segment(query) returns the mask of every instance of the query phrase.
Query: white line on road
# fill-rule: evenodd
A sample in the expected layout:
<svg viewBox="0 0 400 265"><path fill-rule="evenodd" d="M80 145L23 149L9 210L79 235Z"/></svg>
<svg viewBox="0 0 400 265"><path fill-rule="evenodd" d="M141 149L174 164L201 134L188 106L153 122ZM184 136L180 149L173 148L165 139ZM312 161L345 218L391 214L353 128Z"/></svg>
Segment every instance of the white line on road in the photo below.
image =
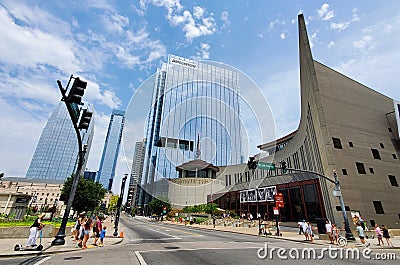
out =
<svg viewBox="0 0 400 265"><path fill-rule="evenodd" d="M134 251L135 254L138 260L141 265L147 265L147 264L139 252L140 251Z"/></svg>
<svg viewBox="0 0 400 265"><path fill-rule="evenodd" d="M48 256L44 258L34 264L35 265L39 265L48 260L51 258L52 258L52 256Z"/></svg>
<svg viewBox="0 0 400 265"><path fill-rule="evenodd" d="M168 234L169 233L165 233L158 230L149 228L147 226L147 229L155 232L169 236L174 238L178 238L176 236Z"/></svg>
<svg viewBox="0 0 400 265"><path fill-rule="evenodd" d="M258 249L261 247L257 246L243 246L239 247L216 247L212 248L208 247L201 248L188 248L170 249L160 249L144 250L139 251L141 252L159 252L178 251L187 251L206 250L233 250L238 249L236 250L249 249Z"/></svg>

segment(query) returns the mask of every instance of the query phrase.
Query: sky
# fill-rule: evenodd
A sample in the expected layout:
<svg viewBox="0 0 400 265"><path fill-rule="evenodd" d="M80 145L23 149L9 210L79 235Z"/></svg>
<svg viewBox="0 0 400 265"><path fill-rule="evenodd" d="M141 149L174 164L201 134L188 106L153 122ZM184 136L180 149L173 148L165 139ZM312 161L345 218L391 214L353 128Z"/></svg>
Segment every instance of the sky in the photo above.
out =
<svg viewBox="0 0 400 265"><path fill-rule="evenodd" d="M344 1L248 1L223 0L217 1L151 0L129 1L86 0L82 1L0 0L0 147L0 172L4 172L5 176L24 177L28 168L43 128L61 97L56 81L60 80L65 85L72 74L88 82L83 101L87 104L93 104L95 111L95 135L88 161L87 168L94 171L98 170L109 121L112 109L134 109L139 106L135 100L141 92L151 94L151 87L141 86L171 54L197 60L206 60L222 62L242 71L258 86L273 116L276 137L281 137L297 129L300 117L298 34L297 15L304 14L314 59L391 98L400 99L400 51L398 42L400 38L400 4L398 0ZM123 174L130 172L133 154L130 148L121 148L113 190L117 194ZM130 123L129 138L131 142L141 140L144 136L144 127L133 128ZM262 144L263 139L253 139L258 144Z"/></svg>

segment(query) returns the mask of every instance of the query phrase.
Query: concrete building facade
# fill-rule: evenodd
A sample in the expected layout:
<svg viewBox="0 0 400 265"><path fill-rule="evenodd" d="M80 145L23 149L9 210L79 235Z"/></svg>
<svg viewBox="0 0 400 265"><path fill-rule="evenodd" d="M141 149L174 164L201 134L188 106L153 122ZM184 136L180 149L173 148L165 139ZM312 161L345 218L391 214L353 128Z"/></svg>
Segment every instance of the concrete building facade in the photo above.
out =
<svg viewBox="0 0 400 265"><path fill-rule="evenodd" d="M273 163L278 166L281 161L285 161L288 168L298 169L315 172L333 180L333 172L336 171L341 187L341 192L345 203L347 215L350 221L354 215L359 215L371 225L376 223L395 228L400 228L400 208L398 204L400 197L398 181L400 177L399 110L394 100L314 60L311 51L303 15L299 15L299 38L301 117L297 130L273 142L262 144L258 148L269 153L269 157L259 160L262 162ZM246 189L297 182L299 185L310 178L318 180L319 191L325 213L320 213L320 217L326 217L340 226L343 218L338 198L333 195L334 184L312 173L298 173L289 170L285 174L278 169L272 170L257 169L252 173L243 165L227 167L224 172L226 188L219 197L228 202L228 197L224 195L230 191L238 191ZM298 189L303 201L298 210L297 218L304 216L307 206L303 199L309 195L305 189ZM238 211L251 208L241 207L240 204L234 208ZM290 200L291 193L287 192L284 200ZM287 176L283 182L275 180Z"/></svg>

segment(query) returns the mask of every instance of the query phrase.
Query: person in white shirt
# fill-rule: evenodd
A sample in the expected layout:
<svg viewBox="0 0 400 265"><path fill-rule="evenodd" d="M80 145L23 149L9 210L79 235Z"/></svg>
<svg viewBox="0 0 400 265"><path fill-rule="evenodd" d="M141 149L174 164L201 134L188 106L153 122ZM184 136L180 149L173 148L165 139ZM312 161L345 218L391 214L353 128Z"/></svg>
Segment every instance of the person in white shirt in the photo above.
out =
<svg viewBox="0 0 400 265"><path fill-rule="evenodd" d="M334 239L332 233L332 226L330 222L328 221L330 220L326 220L325 229L326 227L326 234L328 234L330 240L330 244L334 244Z"/></svg>

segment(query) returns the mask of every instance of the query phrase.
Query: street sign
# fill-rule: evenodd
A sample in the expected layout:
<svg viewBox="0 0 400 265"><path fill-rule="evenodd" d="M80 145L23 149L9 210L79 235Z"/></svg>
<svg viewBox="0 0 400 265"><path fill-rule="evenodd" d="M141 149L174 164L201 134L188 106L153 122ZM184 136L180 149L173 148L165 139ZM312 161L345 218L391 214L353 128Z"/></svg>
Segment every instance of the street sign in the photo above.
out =
<svg viewBox="0 0 400 265"><path fill-rule="evenodd" d="M275 196L275 206L281 208L285 207L284 206L283 195L282 193L277 193Z"/></svg>
<svg viewBox="0 0 400 265"><path fill-rule="evenodd" d="M275 215L279 215L279 208L277 207L273 207L274 216Z"/></svg>
<svg viewBox="0 0 400 265"><path fill-rule="evenodd" d="M260 169L271 170L275 170L275 165L274 163L258 162L258 168Z"/></svg>
<svg viewBox="0 0 400 265"><path fill-rule="evenodd" d="M341 191L337 190L333 190L333 195L336 197L341 197Z"/></svg>

